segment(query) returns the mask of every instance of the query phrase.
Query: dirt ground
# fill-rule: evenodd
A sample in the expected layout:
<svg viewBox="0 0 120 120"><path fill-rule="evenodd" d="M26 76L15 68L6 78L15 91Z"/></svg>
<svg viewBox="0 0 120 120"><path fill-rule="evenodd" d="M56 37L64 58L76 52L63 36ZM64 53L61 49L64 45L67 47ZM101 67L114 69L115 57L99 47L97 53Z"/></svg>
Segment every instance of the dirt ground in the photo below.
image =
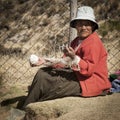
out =
<svg viewBox="0 0 120 120"><path fill-rule="evenodd" d="M14 87L9 87L1 86L0 91L0 120L9 120L7 118L9 117L11 113L11 109L14 108L16 108L18 102L22 97L22 96L26 95L27 91L26 88L21 88L23 89Z"/></svg>
<svg viewBox="0 0 120 120"><path fill-rule="evenodd" d="M80 98L80 105L78 101L78 105L74 107L73 111L68 112L68 113L61 116L57 118L49 119L50 120L120 120L120 93L115 93L111 95L97 97L89 98ZM25 95L26 94L26 90L24 89L20 91L19 89L14 90L2 88L0 91L0 99L1 104L0 109L0 120L19 120L17 119L7 119L10 118L11 110L11 109L16 107L17 104L21 97ZM10 91L6 93L5 91ZM3 94L1 91L4 91Z"/></svg>

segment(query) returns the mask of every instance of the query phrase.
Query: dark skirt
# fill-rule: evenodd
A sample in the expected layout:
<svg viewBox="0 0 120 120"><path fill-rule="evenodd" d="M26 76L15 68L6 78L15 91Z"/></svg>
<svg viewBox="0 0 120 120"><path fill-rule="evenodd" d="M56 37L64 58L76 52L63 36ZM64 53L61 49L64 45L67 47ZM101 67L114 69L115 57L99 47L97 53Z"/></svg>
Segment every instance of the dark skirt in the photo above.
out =
<svg viewBox="0 0 120 120"><path fill-rule="evenodd" d="M53 99L65 97L70 96L80 96L81 90L79 83L75 74L71 69L56 69L48 67L49 68L43 68L39 69L34 78L28 93L28 95L24 103L24 107L30 103L36 102L39 101L51 100Z"/></svg>

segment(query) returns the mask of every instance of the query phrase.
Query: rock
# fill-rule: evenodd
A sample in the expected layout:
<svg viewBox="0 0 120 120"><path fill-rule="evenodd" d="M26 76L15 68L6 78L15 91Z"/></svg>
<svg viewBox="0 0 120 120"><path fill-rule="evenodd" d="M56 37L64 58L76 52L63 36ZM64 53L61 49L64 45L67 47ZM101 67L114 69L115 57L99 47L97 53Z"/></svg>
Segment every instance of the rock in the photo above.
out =
<svg viewBox="0 0 120 120"><path fill-rule="evenodd" d="M32 103L27 106L26 108L26 112L27 120L29 120L29 118L34 118L36 120L102 120L100 119L109 120L114 120L115 117L116 119L116 120L120 119L120 116L118 115L120 112L120 107L119 102L120 94L111 94L113 95L102 96L89 98L73 97L69 97L58 99L41 102Z"/></svg>
<svg viewBox="0 0 120 120"><path fill-rule="evenodd" d="M8 116L7 120L22 120L24 117L25 116L25 112L18 109L12 108L11 107L9 118Z"/></svg>

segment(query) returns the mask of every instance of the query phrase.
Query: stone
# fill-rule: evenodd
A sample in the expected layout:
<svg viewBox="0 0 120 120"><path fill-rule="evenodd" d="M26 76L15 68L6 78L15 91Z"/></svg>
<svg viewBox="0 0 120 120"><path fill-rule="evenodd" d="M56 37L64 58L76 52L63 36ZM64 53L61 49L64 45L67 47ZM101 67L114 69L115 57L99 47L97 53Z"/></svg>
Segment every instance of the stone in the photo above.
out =
<svg viewBox="0 0 120 120"><path fill-rule="evenodd" d="M110 95L102 96L88 98L76 97L68 97L52 100L41 102L32 103L27 106L26 107L26 115L28 118L27 120L29 120L29 118L34 118L36 120L102 120L100 119L109 120L114 120L115 117L116 119L116 120L120 119L120 116L118 115L120 112L120 107L119 102L120 94L118 93L119 94L114 94Z"/></svg>

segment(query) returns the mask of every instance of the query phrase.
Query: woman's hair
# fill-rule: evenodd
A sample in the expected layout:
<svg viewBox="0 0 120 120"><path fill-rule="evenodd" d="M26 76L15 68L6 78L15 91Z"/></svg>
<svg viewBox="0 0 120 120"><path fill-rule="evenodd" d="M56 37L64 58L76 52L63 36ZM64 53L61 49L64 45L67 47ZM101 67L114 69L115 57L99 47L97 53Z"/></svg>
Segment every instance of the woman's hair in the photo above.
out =
<svg viewBox="0 0 120 120"><path fill-rule="evenodd" d="M93 33L96 29L96 24L95 23L91 21L92 25L92 31Z"/></svg>

